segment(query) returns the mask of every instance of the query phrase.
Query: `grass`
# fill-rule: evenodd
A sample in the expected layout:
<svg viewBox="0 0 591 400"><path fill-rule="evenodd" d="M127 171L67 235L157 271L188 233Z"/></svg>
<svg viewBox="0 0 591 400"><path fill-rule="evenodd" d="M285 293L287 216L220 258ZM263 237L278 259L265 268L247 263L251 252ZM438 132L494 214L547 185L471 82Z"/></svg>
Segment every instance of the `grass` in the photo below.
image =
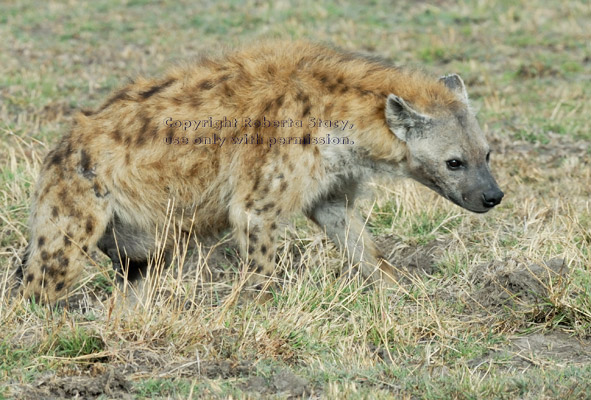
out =
<svg viewBox="0 0 591 400"><path fill-rule="evenodd" d="M591 213L590 110L591 84L591 34L588 28L591 10L587 1L526 1L398 2L375 0L353 5L330 1L284 2L199 2L103 1L78 7L52 1L40 3L31 0L2 2L0 12L0 52L0 356L0 399L29 397L236 398L272 397L369 398L591 398L591 355L588 338L591 333ZM138 298L126 297L104 258L89 264L83 282L65 308L47 309L10 296L10 283L26 243L30 199L43 157L68 128L76 108L95 108L111 91L137 75L157 75L173 64L198 57L200 52L271 36L319 39L351 50L375 53L401 65L418 66L434 74L461 73L491 147L493 171L506 195L502 205L486 215L472 215L410 181L376 185L376 201L359 204L384 255L399 269L398 282L389 287L369 287L359 279L349 281L338 278L345 256L327 242L321 232L302 218L291 221L279 251L278 284L267 304L237 299L236 272L242 268L231 243L224 237L217 246L209 242L188 253L178 248L176 260L187 259L181 272L177 262ZM544 263L553 258L565 259L561 269L555 271ZM208 268L215 280L205 279Z"/></svg>

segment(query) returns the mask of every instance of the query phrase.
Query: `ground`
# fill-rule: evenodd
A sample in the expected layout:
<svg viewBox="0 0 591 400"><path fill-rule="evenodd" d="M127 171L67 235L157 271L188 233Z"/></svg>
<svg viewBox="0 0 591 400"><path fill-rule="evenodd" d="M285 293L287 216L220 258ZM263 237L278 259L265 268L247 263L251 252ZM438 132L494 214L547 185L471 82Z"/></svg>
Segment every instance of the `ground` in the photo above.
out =
<svg viewBox="0 0 591 400"><path fill-rule="evenodd" d="M591 158L590 147L591 7L585 0L562 3L544 0L517 3L488 1L384 2L350 5L320 0L295 8L295 2L167 3L159 6L145 1L99 2L79 8L76 3L19 1L0 4L0 37L11 39L0 42L0 398L357 398L591 398L591 277ZM382 251L399 271L398 283L389 288L369 287L358 280L343 280L337 276L345 257L303 216L286 227L280 253L277 289L269 302L246 301L236 296L235 273L241 265L231 241L224 234L187 252L180 248L173 266L139 299L126 298L112 281L108 259L99 255L89 262L83 285L64 306L52 310L10 298L10 284L26 243L29 200L42 158L70 124L75 109L97 107L113 89L139 74L155 76L172 64L186 62L205 50L272 37L315 38L347 49L374 53L437 75L455 72L463 77L493 151L492 168L506 196L501 205L485 215L470 214L411 181L375 185L376 199L359 204Z"/></svg>

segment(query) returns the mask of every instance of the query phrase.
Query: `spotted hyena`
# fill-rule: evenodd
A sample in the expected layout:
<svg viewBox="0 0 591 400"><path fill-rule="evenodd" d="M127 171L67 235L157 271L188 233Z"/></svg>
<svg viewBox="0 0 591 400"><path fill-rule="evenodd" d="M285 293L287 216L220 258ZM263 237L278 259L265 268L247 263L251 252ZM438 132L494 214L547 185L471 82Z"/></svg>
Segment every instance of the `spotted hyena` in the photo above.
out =
<svg viewBox="0 0 591 400"><path fill-rule="evenodd" d="M273 42L247 48L215 58L204 58L193 65L175 68L161 79L138 79L119 90L95 111L83 111L74 117L72 128L46 157L33 198L30 222L31 237L22 267L25 294L50 302L62 297L76 281L89 254L97 247L111 257L115 264L141 270L155 249L155 235L167 221L167 211L182 219L182 228L203 237L231 227L243 256L252 270L251 283L258 284L274 270L279 223L300 211L325 230L328 236L349 253L350 265L359 267L364 277L387 277L390 273L353 207L356 196L366 190L365 183L375 177L411 177L467 210L482 214L501 202L503 195L489 169L489 148L468 103L464 82L457 74L436 79L417 71L398 68L378 60L306 42Z"/></svg>

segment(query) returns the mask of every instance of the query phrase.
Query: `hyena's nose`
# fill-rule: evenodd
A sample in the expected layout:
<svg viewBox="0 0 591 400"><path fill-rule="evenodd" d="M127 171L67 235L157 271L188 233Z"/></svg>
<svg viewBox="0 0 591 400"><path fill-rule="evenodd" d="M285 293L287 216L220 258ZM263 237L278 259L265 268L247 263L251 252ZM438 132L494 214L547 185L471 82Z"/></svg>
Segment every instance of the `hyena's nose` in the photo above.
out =
<svg viewBox="0 0 591 400"><path fill-rule="evenodd" d="M504 196L504 194L501 190L497 188L492 188L494 189L488 189L490 190L484 192L482 197L483 201L483 205L488 208L491 208L499 204Z"/></svg>

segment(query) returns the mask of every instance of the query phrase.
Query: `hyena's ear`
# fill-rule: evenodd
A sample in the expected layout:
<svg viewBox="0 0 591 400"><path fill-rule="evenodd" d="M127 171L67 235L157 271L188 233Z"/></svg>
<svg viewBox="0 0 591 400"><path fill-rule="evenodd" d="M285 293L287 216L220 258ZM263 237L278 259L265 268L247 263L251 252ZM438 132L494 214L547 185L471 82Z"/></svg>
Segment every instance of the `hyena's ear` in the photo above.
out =
<svg viewBox="0 0 591 400"><path fill-rule="evenodd" d="M406 142L413 138L413 132L421 131L420 127L427 124L431 118L416 111L411 107L401 98L393 94L390 94L387 99L385 111L386 121L390 129L401 141Z"/></svg>
<svg viewBox="0 0 591 400"><path fill-rule="evenodd" d="M451 74L440 77L439 81L443 83L449 89L459 97L464 103L468 104L468 95L463 81L459 75L455 74Z"/></svg>

